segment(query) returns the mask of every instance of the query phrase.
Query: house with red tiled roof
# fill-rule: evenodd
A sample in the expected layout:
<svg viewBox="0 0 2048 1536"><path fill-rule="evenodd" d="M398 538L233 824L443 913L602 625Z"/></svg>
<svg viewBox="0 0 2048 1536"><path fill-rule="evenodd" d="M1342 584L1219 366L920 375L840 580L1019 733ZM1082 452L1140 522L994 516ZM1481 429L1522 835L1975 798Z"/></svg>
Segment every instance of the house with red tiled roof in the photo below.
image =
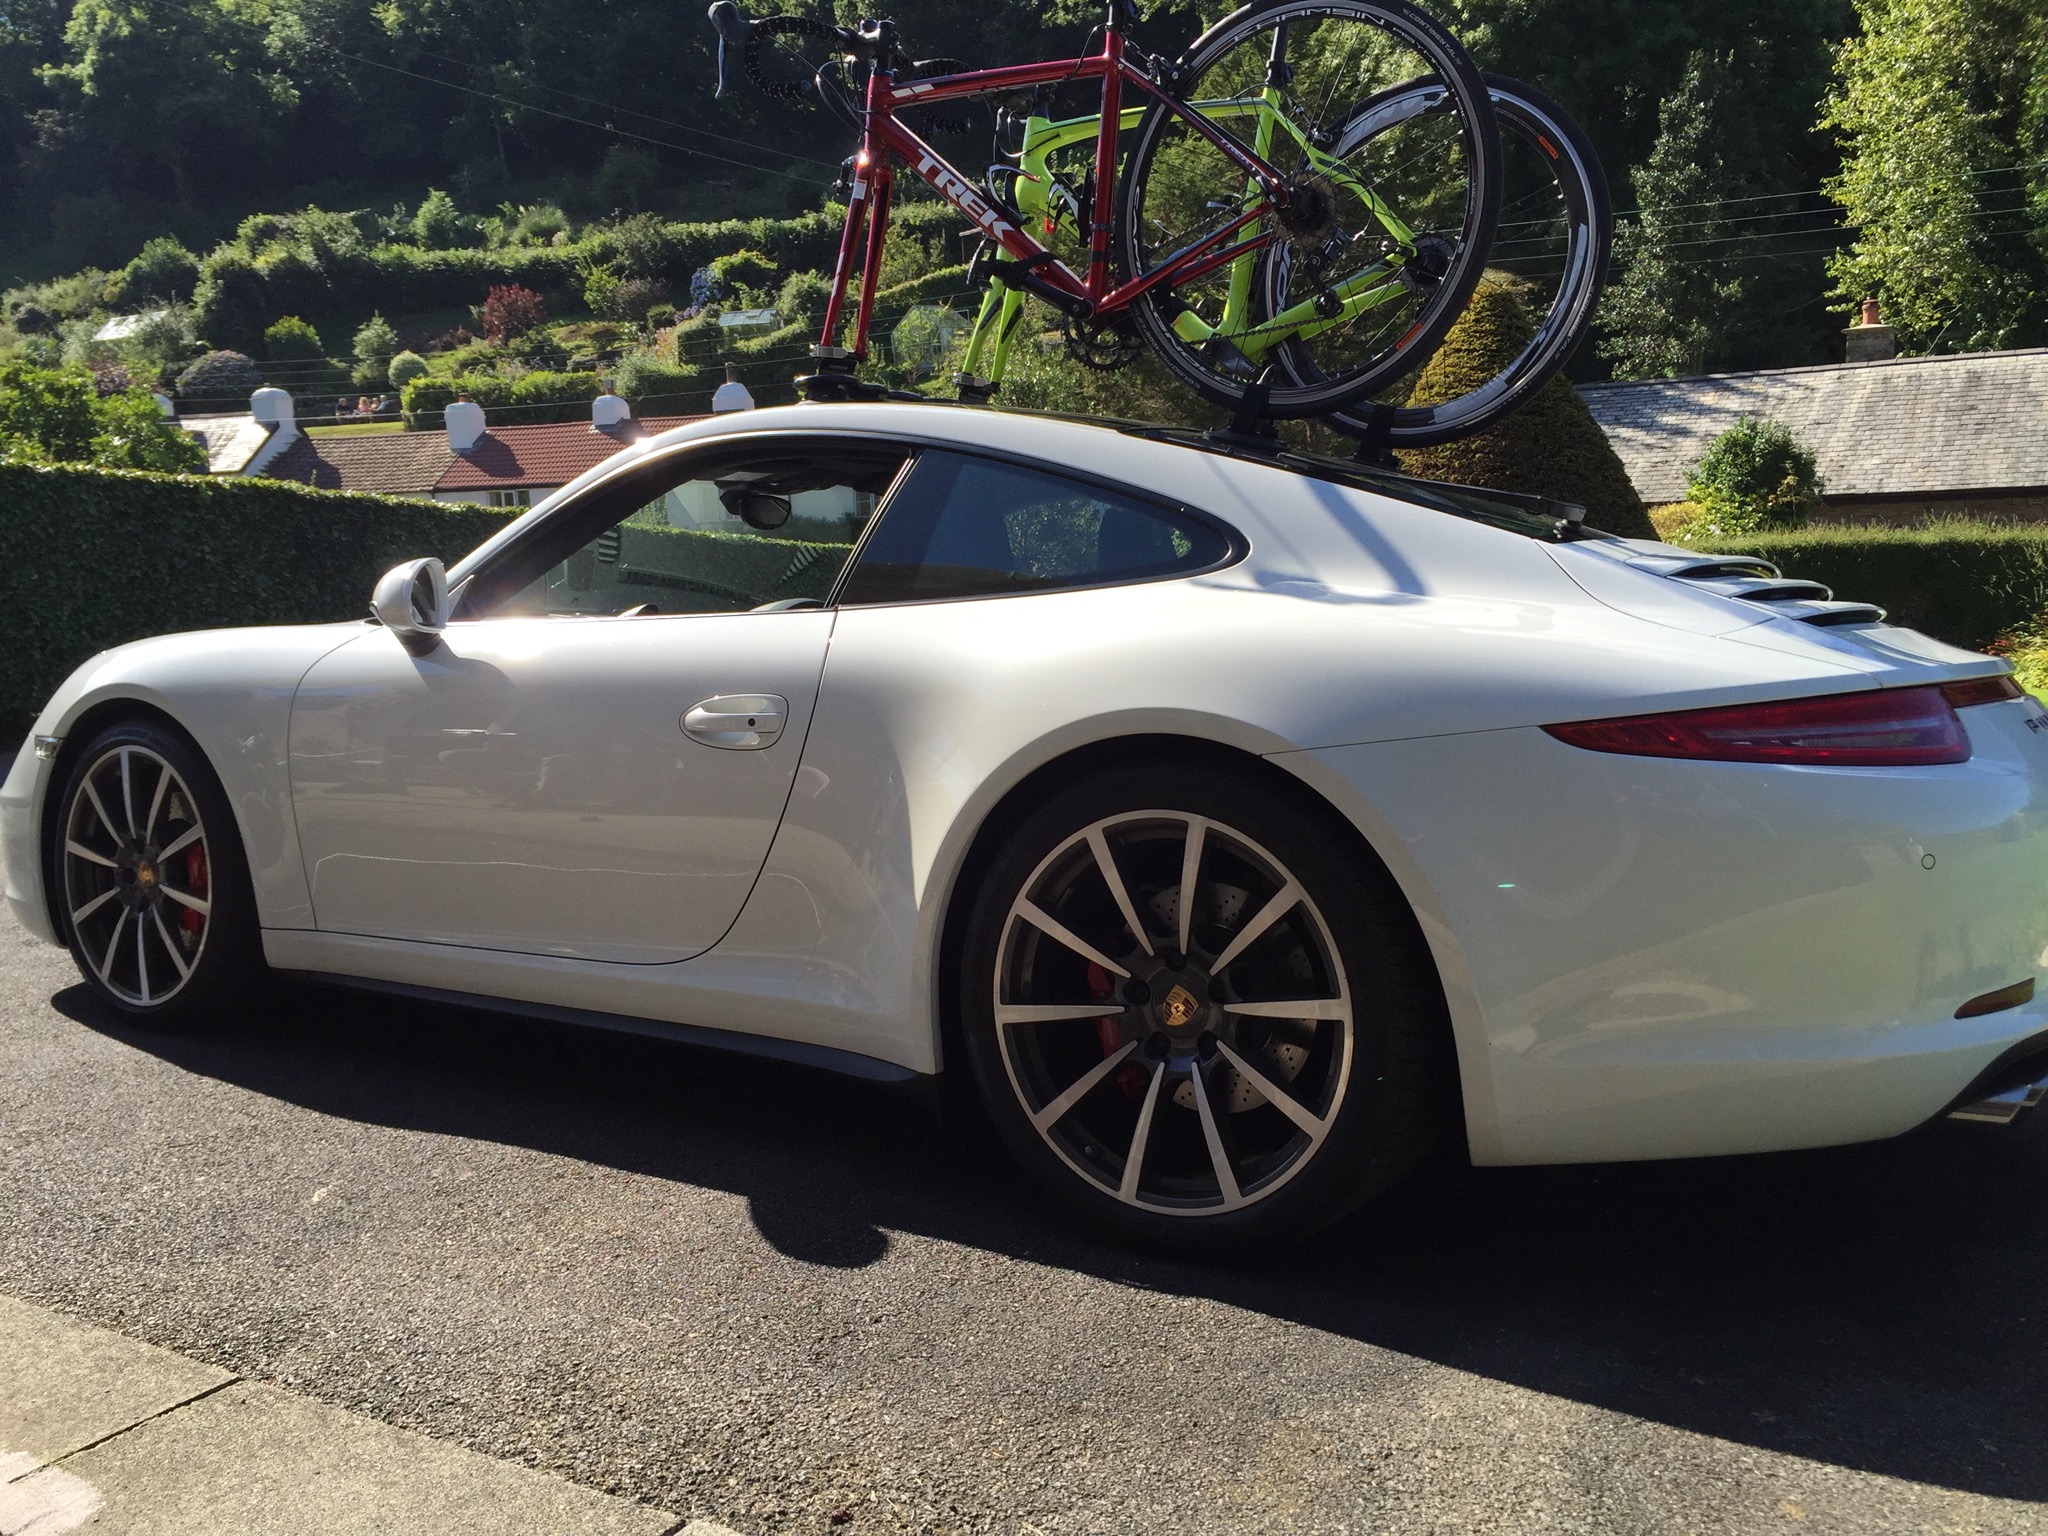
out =
<svg viewBox="0 0 2048 1536"><path fill-rule="evenodd" d="M323 488L520 508L534 504L630 444L698 417L635 418L624 399L609 394L594 401L590 421L490 427L480 406L461 400L447 408L445 429L337 436L300 435L260 471L267 477L292 480Z"/></svg>

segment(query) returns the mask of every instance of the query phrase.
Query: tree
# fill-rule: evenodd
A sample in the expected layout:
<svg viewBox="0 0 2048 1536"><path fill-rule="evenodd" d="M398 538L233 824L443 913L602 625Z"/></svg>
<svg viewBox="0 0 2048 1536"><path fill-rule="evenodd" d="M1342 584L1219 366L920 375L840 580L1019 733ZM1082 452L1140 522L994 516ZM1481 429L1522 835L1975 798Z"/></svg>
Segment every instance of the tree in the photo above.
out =
<svg viewBox="0 0 2048 1536"><path fill-rule="evenodd" d="M186 204L232 175L242 162L265 157L296 100L294 87L267 56L260 8L235 0L76 0L64 32L65 61L44 72L61 105L77 122L73 141L98 152L94 167L115 184L146 189L154 176L168 177L175 198Z"/></svg>
<svg viewBox="0 0 2048 1536"><path fill-rule="evenodd" d="M90 461L98 466L170 473L207 473L207 451L197 440L164 415L150 391L137 388L107 397L96 402L96 431L90 447Z"/></svg>
<svg viewBox="0 0 2048 1536"><path fill-rule="evenodd" d="M0 458L46 462L83 461L89 457L97 425L94 409L96 397L91 375L83 369L50 369L17 362L0 364Z"/></svg>
<svg viewBox="0 0 2048 1536"><path fill-rule="evenodd" d="M82 369L51 370L17 362L0 364L0 459L47 463L73 462L166 472L204 472L207 465L205 450L175 423L164 416L149 391L131 388L99 398L92 374Z"/></svg>
<svg viewBox="0 0 2048 1536"><path fill-rule="evenodd" d="M1527 492L1585 506L1589 526L1628 537L1656 538L1655 530L1616 453L1571 384L1559 376L1499 426L1450 444L1398 454L1403 470L1421 476L1484 487ZM1524 350L1536 332L1522 282L1490 272L1441 348L1417 375L1409 395L1410 403L1433 404L1460 397L1495 376Z"/></svg>
<svg viewBox="0 0 2048 1536"><path fill-rule="evenodd" d="M1864 34L1841 45L1823 120L1842 144L1843 171L1827 188L1857 232L1853 246L1830 265L1835 295L1847 307L1875 295L1907 348L1969 350L2040 344L2048 333L2048 50L2048 14L2026 0L1857 0Z"/></svg>
<svg viewBox="0 0 2048 1536"><path fill-rule="evenodd" d="M1772 362L1818 360L1795 355L1780 328L1781 292L1772 264L1789 253L1774 231L1797 231L1814 221L1797 217L1796 191L1798 168L1759 142L1750 111L1758 92L1735 55L1696 53L1678 88L1661 106L1661 131L1646 163L1631 173L1639 213L1619 229L1614 280L1603 303L1601 351L1624 377L1670 376ZM1818 288L1819 257L1806 253L1800 281L1808 293ZM1810 238L1788 248L1796 258Z"/></svg>
<svg viewBox="0 0 2048 1536"><path fill-rule="evenodd" d="M139 255L129 262L122 272L120 302L134 307L151 301L163 303L191 296L199 276L198 258L174 237L157 237L145 243Z"/></svg>

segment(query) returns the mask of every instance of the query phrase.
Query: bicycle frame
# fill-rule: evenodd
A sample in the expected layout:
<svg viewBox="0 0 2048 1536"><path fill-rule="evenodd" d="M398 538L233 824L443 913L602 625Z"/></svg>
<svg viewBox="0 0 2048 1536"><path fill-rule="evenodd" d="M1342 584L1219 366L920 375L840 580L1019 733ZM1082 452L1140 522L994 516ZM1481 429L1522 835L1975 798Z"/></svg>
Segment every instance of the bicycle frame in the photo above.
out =
<svg viewBox="0 0 2048 1536"><path fill-rule="evenodd" d="M1407 291L1398 276L1406 256L1397 250L1384 261L1333 284L1326 293L1290 306L1255 326L1250 319L1250 292L1256 251L1236 256L1222 316L1213 326L1188 309L1173 320L1174 330L1190 343L1225 337L1254 365L1288 339L1309 339ZM1254 118L1254 150L1261 157L1270 156L1275 130L1285 134L1313 171L1331 178L1358 195L1393 239L1405 248L1414 234L1372 190L1360 183L1343 162L1319 148L1279 108L1277 93L1269 88L1260 97L1188 102L1186 110L1216 122ZM1089 116L1058 121L1036 116L1027 121L1018 160L1012 202L1027 218L1042 217L1047 237L1067 224L1067 211L1053 204L1050 191L1055 181L1048 164L1053 155L1099 135L1099 119ZM1001 381L1026 294L999 281L992 282L972 329L960 372L968 384L987 387ZM1121 129L1136 127L1144 108L1122 111Z"/></svg>
<svg viewBox="0 0 2048 1536"><path fill-rule="evenodd" d="M1283 177L1256 148L1250 152L1126 61L1123 34L1113 11L1099 55L919 80L899 85L891 73L875 68L867 79L862 146L855 160L848 210L817 355L828 362L865 359L893 192L896 160L908 165L1009 257L1014 284L1058 304L1074 317L1097 321L1114 318L1156 287L1194 280L1264 249L1275 237L1269 230L1238 241L1239 233L1288 200ZM1076 273L989 203L972 181L896 117L900 109L1068 83L1077 80L1101 80L1101 113L1092 121L1096 145L1095 197L1089 215L1087 271ZM1233 219L1119 286L1112 281L1110 254L1116 185L1117 145L1126 118L1125 88L1151 98L1206 138L1248 177L1247 205ZM837 347L856 258L870 279L862 285L851 349Z"/></svg>

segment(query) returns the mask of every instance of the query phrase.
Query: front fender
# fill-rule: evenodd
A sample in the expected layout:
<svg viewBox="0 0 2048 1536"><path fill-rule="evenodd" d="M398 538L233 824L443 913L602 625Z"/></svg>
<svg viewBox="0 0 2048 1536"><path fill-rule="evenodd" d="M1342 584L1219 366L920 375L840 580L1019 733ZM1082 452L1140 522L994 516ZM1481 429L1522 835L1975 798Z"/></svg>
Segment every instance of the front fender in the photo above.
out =
<svg viewBox="0 0 2048 1536"><path fill-rule="evenodd" d="M4 817L9 902L31 931L54 942L58 932L42 882L41 834L51 785L81 741L74 740L125 703L164 715L192 738L223 784L247 855L262 927L312 927L312 909L290 808L288 740L292 702L299 682L317 660L364 632L361 623L208 631L143 640L101 653L81 665L55 692L35 724L34 737L58 738L67 749L58 759L37 759L30 740L0 794L0 817Z"/></svg>

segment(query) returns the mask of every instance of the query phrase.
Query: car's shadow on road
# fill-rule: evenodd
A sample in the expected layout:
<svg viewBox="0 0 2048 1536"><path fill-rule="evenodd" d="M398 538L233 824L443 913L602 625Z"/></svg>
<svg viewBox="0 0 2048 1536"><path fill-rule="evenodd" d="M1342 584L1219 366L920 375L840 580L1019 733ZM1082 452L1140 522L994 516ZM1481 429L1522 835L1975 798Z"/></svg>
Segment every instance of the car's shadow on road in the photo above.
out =
<svg viewBox="0 0 2048 1536"><path fill-rule="evenodd" d="M1139 1257L1094 1241L1040 1201L997 1153L897 1091L698 1049L396 999L293 987L275 1012L191 1037L136 1032L78 986L55 999L66 1016L187 1070L337 1117L514 1145L744 1196L764 1237L785 1254L824 1266L859 1267L883 1257L893 1232L922 1234L1150 1289L1205 1297L1619 1413L1821 1461L1993 1496L2048 1501L2048 1116L2007 1130L1944 1123L1887 1144L1804 1154L1626 1167L1484 1170L1445 1166L1317 1242L1252 1265L1212 1269Z"/></svg>

